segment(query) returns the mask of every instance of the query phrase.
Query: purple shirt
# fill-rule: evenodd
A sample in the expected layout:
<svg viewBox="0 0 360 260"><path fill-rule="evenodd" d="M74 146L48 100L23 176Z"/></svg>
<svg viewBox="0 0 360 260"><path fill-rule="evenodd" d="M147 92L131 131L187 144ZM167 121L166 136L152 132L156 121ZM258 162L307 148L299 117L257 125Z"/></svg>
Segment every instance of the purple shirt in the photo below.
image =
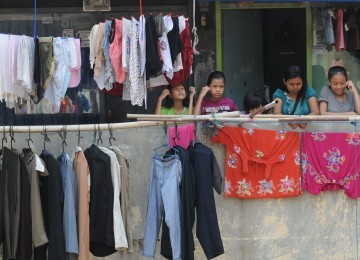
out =
<svg viewBox="0 0 360 260"><path fill-rule="evenodd" d="M238 109L237 107L231 98L223 98L217 101L212 101L209 99L205 98L202 100L201 107L201 114L205 114L218 113L226 112L237 111Z"/></svg>

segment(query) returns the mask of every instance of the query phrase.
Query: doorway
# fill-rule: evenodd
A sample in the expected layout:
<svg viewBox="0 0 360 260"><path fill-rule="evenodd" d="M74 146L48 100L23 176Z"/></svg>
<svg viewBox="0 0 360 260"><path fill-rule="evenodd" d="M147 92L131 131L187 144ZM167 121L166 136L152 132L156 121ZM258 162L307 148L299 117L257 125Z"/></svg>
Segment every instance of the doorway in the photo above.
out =
<svg viewBox="0 0 360 260"><path fill-rule="evenodd" d="M295 64L299 65L303 70L306 78L306 8L284 8L282 9L256 9L222 10L223 23L223 68L224 72L227 77L227 82L224 95L233 98L239 109L243 111L243 100L244 96L248 91L257 90L262 90L266 84L270 89L270 100L274 91L282 84L283 71L288 65Z"/></svg>

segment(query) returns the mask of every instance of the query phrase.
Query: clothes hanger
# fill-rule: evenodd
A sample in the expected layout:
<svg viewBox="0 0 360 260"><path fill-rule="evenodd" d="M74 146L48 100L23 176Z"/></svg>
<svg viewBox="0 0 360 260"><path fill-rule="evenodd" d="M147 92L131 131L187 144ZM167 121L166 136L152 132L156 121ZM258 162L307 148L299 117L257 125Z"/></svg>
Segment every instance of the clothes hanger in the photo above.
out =
<svg viewBox="0 0 360 260"><path fill-rule="evenodd" d="M164 143L160 146L154 149L153 148L153 153L156 153L154 154L162 157L166 155L167 154L158 154L157 151L162 148L166 147L170 147L169 146L167 142L167 124L165 120L164 123L163 127L164 133ZM176 148L172 147L169 149L172 150L175 152L176 156L177 154L178 156L179 152Z"/></svg>
<svg viewBox="0 0 360 260"><path fill-rule="evenodd" d="M178 140L179 142L180 138L180 133L178 131L178 127L176 121L175 123L175 136L172 138L173 140L174 145L177 145L176 141Z"/></svg>
<svg viewBox="0 0 360 260"><path fill-rule="evenodd" d="M26 138L26 140L28 144L28 148L31 149L30 142L33 144L34 144L33 139L32 141L31 137L30 124L29 127L29 131L28 132L29 136L27 140Z"/></svg>
<svg viewBox="0 0 360 260"><path fill-rule="evenodd" d="M5 128L5 124L3 127L3 131L2 146L2 150L4 147L4 141L7 143L6 133Z"/></svg>
<svg viewBox="0 0 360 260"><path fill-rule="evenodd" d="M100 129L100 125L98 123L98 127L99 137L97 141L97 145L99 146L99 142L101 146L103 142L102 139L102 133Z"/></svg>
<svg viewBox="0 0 360 260"><path fill-rule="evenodd" d="M9 132L11 145L11 149L13 149L13 141L15 144L14 133L13 126L10 126L10 131Z"/></svg>
<svg viewBox="0 0 360 260"><path fill-rule="evenodd" d="M97 145L96 144L96 139L97 141L96 137L97 133L96 127L96 124L94 124L94 129L93 140L93 144Z"/></svg>
<svg viewBox="0 0 360 260"><path fill-rule="evenodd" d="M80 123L78 126L78 134L77 132L78 138L78 145L80 148L80 142L81 138L83 138L80 134Z"/></svg>
<svg viewBox="0 0 360 260"><path fill-rule="evenodd" d="M194 147L196 143L199 143L199 141L197 137L197 130L198 122L196 121L194 121L194 138L191 142L191 145Z"/></svg>
<svg viewBox="0 0 360 260"><path fill-rule="evenodd" d="M65 152L65 146L67 146L66 139L67 132L66 129L66 125L64 125L62 130L62 134L60 134L60 135L62 139L62 150L64 154Z"/></svg>
<svg viewBox="0 0 360 260"><path fill-rule="evenodd" d="M50 140L48 136L46 127L44 124L43 129L43 133L41 133L44 137L44 150L46 150L46 142L50 142Z"/></svg>
<svg viewBox="0 0 360 260"><path fill-rule="evenodd" d="M111 147L112 145L112 141L111 143L112 140L116 141L116 140L113 136L112 126L111 126L109 122L109 136L110 134L109 143Z"/></svg>

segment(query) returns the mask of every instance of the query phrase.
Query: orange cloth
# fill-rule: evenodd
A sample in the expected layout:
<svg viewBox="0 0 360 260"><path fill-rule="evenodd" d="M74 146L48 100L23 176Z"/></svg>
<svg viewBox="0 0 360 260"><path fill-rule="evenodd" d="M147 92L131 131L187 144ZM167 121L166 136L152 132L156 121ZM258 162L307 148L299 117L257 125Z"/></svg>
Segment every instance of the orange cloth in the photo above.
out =
<svg viewBox="0 0 360 260"><path fill-rule="evenodd" d="M218 142L226 145L226 166L224 196L240 198L271 198L297 196L301 194L300 181L301 172L300 167L300 137L298 133L292 132L235 127L226 127L219 130L218 135L213 138L213 142Z"/></svg>
<svg viewBox="0 0 360 260"><path fill-rule="evenodd" d="M90 175L88 164L83 152L82 153L81 148L77 148L73 162L74 167L74 171L77 179L78 185L78 229L79 253L78 260L86 260L90 259L90 251L89 246L90 242L89 235L90 230L89 229L89 173Z"/></svg>

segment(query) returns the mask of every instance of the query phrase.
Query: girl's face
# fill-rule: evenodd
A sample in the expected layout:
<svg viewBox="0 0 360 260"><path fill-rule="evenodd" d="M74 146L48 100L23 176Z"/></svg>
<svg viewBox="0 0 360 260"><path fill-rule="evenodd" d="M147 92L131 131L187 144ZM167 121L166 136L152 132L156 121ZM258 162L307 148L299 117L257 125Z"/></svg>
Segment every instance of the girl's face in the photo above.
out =
<svg viewBox="0 0 360 260"><path fill-rule="evenodd" d="M302 78L298 77L294 78L292 78L285 81L285 79L283 79L283 81L288 91L288 93L293 95L297 96L297 95L301 89L303 84L303 82Z"/></svg>
<svg viewBox="0 0 360 260"><path fill-rule="evenodd" d="M170 95L171 93L170 97L175 100L183 100L185 99L187 95L185 89L183 85L178 85L178 86L171 88Z"/></svg>
<svg viewBox="0 0 360 260"><path fill-rule="evenodd" d="M217 78L219 79L214 79L212 80L210 85L209 85L211 96L212 99L217 100L221 99L223 95L224 91L225 83L223 78Z"/></svg>
<svg viewBox="0 0 360 260"><path fill-rule="evenodd" d="M347 84L346 83L347 80L346 79L345 75L341 74L342 73L337 73L330 78L329 82L331 89L335 95L343 95Z"/></svg>

